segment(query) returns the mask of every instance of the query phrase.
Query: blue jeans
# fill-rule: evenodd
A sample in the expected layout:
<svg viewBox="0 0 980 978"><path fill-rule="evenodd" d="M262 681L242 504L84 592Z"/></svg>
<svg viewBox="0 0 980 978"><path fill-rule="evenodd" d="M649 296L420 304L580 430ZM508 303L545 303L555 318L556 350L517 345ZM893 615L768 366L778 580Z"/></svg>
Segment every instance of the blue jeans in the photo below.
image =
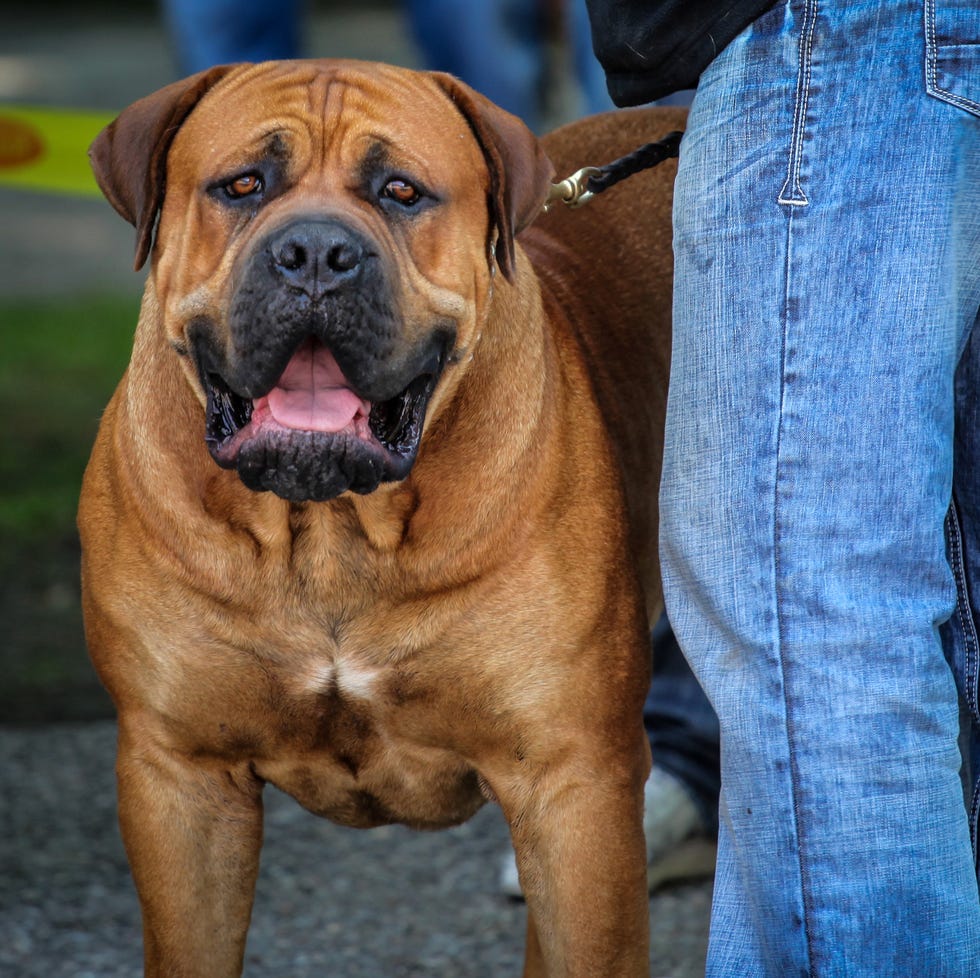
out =
<svg viewBox="0 0 980 978"><path fill-rule="evenodd" d="M429 67L453 73L508 111L519 116L532 128L538 128L541 122L542 99L546 85L547 43L544 5L536 0L408 0L406 8L415 38ZM574 73L581 91L582 110L587 114L614 108L606 90L604 73L592 50L590 25L584 0L569 0L565 4L565 26Z"/></svg>
<svg viewBox="0 0 980 978"><path fill-rule="evenodd" d="M275 3L261 2L250 5L224 0L163 0L164 16L175 46L180 68L183 73L189 74L220 64L248 61L278 60L300 57L301 38L306 12L306 0L279 0Z"/></svg>
<svg viewBox="0 0 980 978"><path fill-rule="evenodd" d="M675 199L675 332L663 485L661 542L668 612L678 638L720 719L722 756L719 849L708 964L711 976L964 976L980 974L980 903L961 773L973 794L973 770L959 749L960 695L976 721L977 648L974 618L980 537L980 421L978 403L980 276L980 12L975 0L784 0L730 44L702 76L683 143Z"/></svg>

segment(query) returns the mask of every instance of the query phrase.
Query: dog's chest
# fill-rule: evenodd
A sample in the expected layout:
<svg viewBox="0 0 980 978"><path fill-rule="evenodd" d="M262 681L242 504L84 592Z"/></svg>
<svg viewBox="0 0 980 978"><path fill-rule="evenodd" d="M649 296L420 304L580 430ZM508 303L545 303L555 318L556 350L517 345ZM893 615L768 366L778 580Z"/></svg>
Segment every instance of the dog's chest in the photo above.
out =
<svg viewBox="0 0 980 978"><path fill-rule="evenodd" d="M251 764L258 775L289 794L307 809L341 824L363 827L396 822L423 827L439 827L459 823L472 815L483 802L476 771L450 746L452 738L445 700L411 667L369 665L341 655L319 661L297 661L265 673L263 698L269 711L257 725L246 720L246 725L260 730L261 746Z"/></svg>
<svg viewBox="0 0 980 978"><path fill-rule="evenodd" d="M450 601L424 600L372 563L349 538L340 543L311 532L296 535L289 566L258 567L244 578L249 587L248 615L230 614L218 603L209 603L199 615L168 623L163 642L169 690L167 708L181 714L190 739L203 752L250 765L258 775L288 793L308 809L345 825L366 826L395 822L431 827L455 824L469 817L484 801L477 774L459 746L472 728L472 683L465 666L473 628L460 626L458 611ZM344 559L325 560L322 555L343 551ZM211 652L200 655L201 637ZM170 653L175 644L181 651L175 660Z"/></svg>

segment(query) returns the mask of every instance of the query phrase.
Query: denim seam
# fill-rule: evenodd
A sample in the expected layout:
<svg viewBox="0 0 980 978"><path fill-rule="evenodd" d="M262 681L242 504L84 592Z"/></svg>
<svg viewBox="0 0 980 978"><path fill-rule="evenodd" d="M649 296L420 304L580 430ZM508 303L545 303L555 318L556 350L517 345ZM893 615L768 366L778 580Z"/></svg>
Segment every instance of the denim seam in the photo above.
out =
<svg viewBox="0 0 980 978"><path fill-rule="evenodd" d="M782 538L781 499L783 438L785 414L788 336L790 317L790 301L793 221L794 211L790 209L787 220L784 272L784 288L780 359L780 395L779 418L776 435L775 456L773 544L773 581L777 650L781 674L793 816L793 830L796 838L804 941L806 952L805 975L813 975L812 964L814 958L811 933L812 905L806 868L805 849L800 812L799 785L799 764L795 749L795 728L793 710L785 688L788 665L783 620L780 581L780 546Z"/></svg>
<svg viewBox="0 0 980 978"><path fill-rule="evenodd" d="M787 175L785 182L778 196L778 203L794 206L805 206L810 203L801 185L801 172L812 66L812 48L817 9L817 0L805 0L799 45L797 85L795 95L794 114Z"/></svg>
<svg viewBox="0 0 980 978"><path fill-rule="evenodd" d="M955 580L957 593L956 606L963 636L965 657L964 670L964 695L974 722L980 722L978 714L978 660L980 656L980 646L973 617L969 605L966 575L958 510L954 498L951 502L947 518L949 549L949 561ZM975 781L971 799L970 822L970 834L975 866L980 866L978 859L978 822L980 818L980 781Z"/></svg>
<svg viewBox="0 0 980 978"><path fill-rule="evenodd" d="M936 28L936 0L925 0L924 11L926 50L925 72L926 78L926 91L930 95L974 114L980 114L980 103L956 94L939 86L938 79L939 47Z"/></svg>

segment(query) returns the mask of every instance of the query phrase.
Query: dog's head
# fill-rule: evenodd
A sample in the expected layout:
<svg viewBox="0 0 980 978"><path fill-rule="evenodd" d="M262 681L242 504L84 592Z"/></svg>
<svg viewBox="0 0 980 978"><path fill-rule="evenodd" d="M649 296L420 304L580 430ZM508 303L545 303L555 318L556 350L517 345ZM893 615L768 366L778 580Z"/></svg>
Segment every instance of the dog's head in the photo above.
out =
<svg viewBox="0 0 980 978"><path fill-rule="evenodd" d="M126 109L94 142L91 155L98 183L114 207L137 228L137 268L153 253L152 277L168 341L203 405L202 434L216 463L237 470L245 485L295 501L330 499L348 490L364 493L407 476L419 448L428 406L448 364L458 362L477 336L495 265L509 280L515 273L514 236L536 216L548 191L553 168L524 124L449 76L345 61L308 61L218 67L168 87Z"/></svg>

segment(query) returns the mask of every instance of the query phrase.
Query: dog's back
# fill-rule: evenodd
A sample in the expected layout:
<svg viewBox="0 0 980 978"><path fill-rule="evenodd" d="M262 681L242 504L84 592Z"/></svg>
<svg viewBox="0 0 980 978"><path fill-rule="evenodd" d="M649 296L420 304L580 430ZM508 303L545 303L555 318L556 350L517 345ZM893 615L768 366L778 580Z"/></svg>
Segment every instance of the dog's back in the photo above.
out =
<svg viewBox="0 0 980 978"><path fill-rule="evenodd" d="M660 600L659 569L656 552L657 506L669 366L673 262L671 221L672 191L677 161L671 160L630 177L577 208L556 204L519 238L536 267L544 287L569 314L565 320L586 350L596 395L619 454L630 513L632 542L648 594L648 611L653 615ZM584 166L602 166L685 125L686 109L650 108L607 113L574 122L544 137L543 142L560 180ZM615 288L587 286L601 280L615 280Z"/></svg>

